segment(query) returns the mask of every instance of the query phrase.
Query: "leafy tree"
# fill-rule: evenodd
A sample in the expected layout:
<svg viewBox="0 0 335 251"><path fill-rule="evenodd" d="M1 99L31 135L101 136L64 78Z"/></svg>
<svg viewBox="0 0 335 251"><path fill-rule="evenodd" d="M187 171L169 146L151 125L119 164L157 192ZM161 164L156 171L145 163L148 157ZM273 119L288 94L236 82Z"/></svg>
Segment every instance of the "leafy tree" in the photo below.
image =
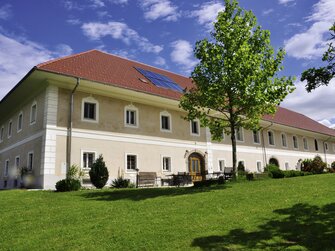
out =
<svg viewBox="0 0 335 251"><path fill-rule="evenodd" d="M214 24L214 30L211 34L211 39L204 39L196 43L195 55L199 62L191 74L195 87L185 93L180 102L180 106L187 111L186 119L191 120L198 118L203 126L209 127L213 140L222 140L222 131L231 135L232 147L233 171L236 174L236 143L235 130L241 127L248 129L258 128L259 120L263 114L273 114L279 104L288 94L294 90L293 78L277 77L277 71L282 69L281 63L285 53L282 48L275 54L270 42L270 32L258 26L256 18L252 12L241 9L236 0L225 0L225 10L218 14L217 20Z"/></svg>
<svg viewBox="0 0 335 251"><path fill-rule="evenodd" d="M306 89L309 93L310 92L318 87L322 85L328 85L331 79L335 77L335 47L334 47L332 42L331 41L328 45L328 49L323 55L322 61L326 62L329 64L328 65L324 67L314 68L314 67L307 70L302 73L301 81L307 80ZM333 25L330 29L331 33L330 32L331 38L329 39L335 41L335 21Z"/></svg>
<svg viewBox="0 0 335 251"><path fill-rule="evenodd" d="M96 188L100 188L100 189L104 187L108 180L109 174L108 170L101 154L98 159L94 162L89 172L91 182Z"/></svg>

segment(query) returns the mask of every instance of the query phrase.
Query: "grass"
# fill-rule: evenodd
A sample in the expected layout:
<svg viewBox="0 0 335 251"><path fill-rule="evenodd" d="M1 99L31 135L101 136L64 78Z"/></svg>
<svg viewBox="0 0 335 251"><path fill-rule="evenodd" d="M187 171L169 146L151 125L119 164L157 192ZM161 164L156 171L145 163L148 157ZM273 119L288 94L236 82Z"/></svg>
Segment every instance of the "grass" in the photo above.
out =
<svg viewBox="0 0 335 251"><path fill-rule="evenodd" d="M249 182L228 183L223 186L204 188L181 188L106 190L97 191L87 190L68 193L57 193L49 191L0 191L0 250L242 250L284 250L335 250L335 174L311 176L276 180L271 179Z"/></svg>

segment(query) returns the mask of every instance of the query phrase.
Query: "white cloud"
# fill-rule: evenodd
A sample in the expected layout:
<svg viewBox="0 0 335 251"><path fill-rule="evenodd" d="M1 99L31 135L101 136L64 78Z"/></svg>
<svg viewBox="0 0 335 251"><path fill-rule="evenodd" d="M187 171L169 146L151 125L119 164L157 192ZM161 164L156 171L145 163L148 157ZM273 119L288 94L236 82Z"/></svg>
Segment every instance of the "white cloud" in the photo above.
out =
<svg viewBox="0 0 335 251"><path fill-rule="evenodd" d="M126 4L128 3L128 0L109 0L111 3L116 4L123 4L121 5Z"/></svg>
<svg viewBox="0 0 335 251"><path fill-rule="evenodd" d="M84 6L79 5L77 2L68 0L65 0L63 3L64 7L68 10L70 11L73 10L83 10L84 8Z"/></svg>
<svg viewBox="0 0 335 251"><path fill-rule="evenodd" d="M295 0L279 0L278 3L283 5L287 5L287 4L292 2L295 3Z"/></svg>
<svg viewBox="0 0 335 251"><path fill-rule="evenodd" d="M330 120L335 119L334 111L335 103L334 95L335 91L335 79L330 81L329 86L321 86L316 89L309 94L305 89L306 82L296 81L296 90L292 93L288 95L282 104L282 106L293 110L303 114L317 121L321 121L326 119L330 121Z"/></svg>
<svg viewBox="0 0 335 251"><path fill-rule="evenodd" d="M105 6L105 4L103 0L90 0L91 4L91 7L96 8L106 7Z"/></svg>
<svg viewBox="0 0 335 251"><path fill-rule="evenodd" d="M156 53L156 54L163 50L162 46L152 44L147 38L141 36L134 30L128 27L127 24L120 22L110 22L106 23L93 22L89 23L85 23L81 26L84 33L88 37L93 40L99 40L104 37L109 36L115 39L123 41L127 45L134 43L139 47L141 51L145 52Z"/></svg>
<svg viewBox="0 0 335 251"><path fill-rule="evenodd" d="M209 1L211 2L207 2L201 5L198 10L192 11L191 16L196 17L199 24L204 25L208 28L211 28L214 21L215 21L218 14L218 12L222 11L224 10L224 6L221 2L217 1Z"/></svg>
<svg viewBox="0 0 335 251"><path fill-rule="evenodd" d="M70 19L66 20L66 22L72 25L77 25L81 24L81 21L78 19Z"/></svg>
<svg viewBox="0 0 335 251"><path fill-rule="evenodd" d="M163 57L160 56L156 57L156 58L154 62L154 64L161 66L166 66L166 61Z"/></svg>
<svg viewBox="0 0 335 251"><path fill-rule="evenodd" d="M10 4L7 4L3 5L0 9L0 19L6 20L11 17L12 13L11 10L11 6Z"/></svg>
<svg viewBox="0 0 335 251"><path fill-rule="evenodd" d="M318 122L330 128L335 129L335 123L333 123L329 120L327 119L325 119Z"/></svg>
<svg viewBox="0 0 335 251"><path fill-rule="evenodd" d="M70 52L72 53L72 49L68 45L62 44L58 45L56 51L51 51L40 45L34 42L28 40L24 38L19 39L15 39L4 35L0 33L0 99L1 99L31 70L33 66L51 59L57 57L63 56Z"/></svg>
<svg viewBox="0 0 335 251"><path fill-rule="evenodd" d="M262 13L263 17L264 16L268 15L274 11L274 9L270 8L271 9L264 10Z"/></svg>
<svg viewBox="0 0 335 251"><path fill-rule="evenodd" d="M178 12L178 8L174 5L168 0L142 0L140 3L142 8L144 9L144 18L147 20L151 21L156 20L161 18L165 21L175 21L180 17L180 13Z"/></svg>
<svg viewBox="0 0 335 251"><path fill-rule="evenodd" d="M284 42L286 51L288 55L300 59L307 59L320 58L323 53L327 47L327 40L329 36L329 29L334 21L335 5L335 0L320 0L319 2L313 5L313 10L311 15L307 17L307 21L312 23L309 29L301 33L296 34L289 39Z"/></svg>
<svg viewBox="0 0 335 251"><path fill-rule="evenodd" d="M178 40L171 43L171 48L172 46L173 50L170 55L171 56L171 60L181 66L185 73L189 74L193 68L197 63L197 61L194 57L193 54L193 50L192 46L188 41L184 40Z"/></svg>

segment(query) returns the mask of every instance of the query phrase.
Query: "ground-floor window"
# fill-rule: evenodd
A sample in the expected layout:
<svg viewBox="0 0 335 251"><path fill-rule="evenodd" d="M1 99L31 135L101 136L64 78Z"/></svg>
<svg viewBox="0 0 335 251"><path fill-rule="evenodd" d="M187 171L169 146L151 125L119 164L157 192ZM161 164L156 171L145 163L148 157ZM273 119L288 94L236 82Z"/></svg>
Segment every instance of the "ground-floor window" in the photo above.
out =
<svg viewBox="0 0 335 251"><path fill-rule="evenodd" d="M28 170L31 170L29 171L33 170L34 155L31 151L29 154L28 152L28 161L27 166Z"/></svg>
<svg viewBox="0 0 335 251"><path fill-rule="evenodd" d="M225 160L219 160L219 171L223 172L225 167Z"/></svg>
<svg viewBox="0 0 335 251"><path fill-rule="evenodd" d="M285 170L289 170L289 163L287 162L285 162Z"/></svg>
<svg viewBox="0 0 335 251"><path fill-rule="evenodd" d="M7 160L5 161L4 176L7 177L8 176L9 170L9 160Z"/></svg>
<svg viewBox="0 0 335 251"><path fill-rule="evenodd" d="M263 171L262 168L262 162L261 161L257 161L256 164L257 168L257 172L261 173Z"/></svg>
<svg viewBox="0 0 335 251"><path fill-rule="evenodd" d="M171 171L171 157L164 157L162 158L163 164L163 171Z"/></svg>
<svg viewBox="0 0 335 251"><path fill-rule="evenodd" d="M96 153L95 152L91 152L85 151L85 153L84 151L82 155L83 161L82 168L89 169L91 168L95 160Z"/></svg>
<svg viewBox="0 0 335 251"><path fill-rule="evenodd" d="M127 154L127 170L136 170L137 168L137 155L131 154Z"/></svg>

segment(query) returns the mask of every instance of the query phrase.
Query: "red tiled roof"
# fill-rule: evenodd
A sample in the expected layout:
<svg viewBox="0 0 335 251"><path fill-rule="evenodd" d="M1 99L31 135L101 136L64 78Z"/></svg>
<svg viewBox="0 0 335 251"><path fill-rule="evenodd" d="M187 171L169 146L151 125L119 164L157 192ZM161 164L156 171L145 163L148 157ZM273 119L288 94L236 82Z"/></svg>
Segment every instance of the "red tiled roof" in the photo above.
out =
<svg viewBox="0 0 335 251"><path fill-rule="evenodd" d="M177 100L181 97L181 93L171 90L158 87L149 82L144 84L140 79L144 79L143 75L138 72L135 68L136 67L155 72L167 76L177 83L183 88L191 88L193 85L191 79L177 74L134 61L126 59L96 50L91 50L86 52L81 53L49 61L36 66L36 69L57 73L81 78L89 80L119 87L152 94L168 98ZM284 108L279 107L274 116L266 115L263 118L264 120L283 125L329 135L335 136L335 131L303 115Z"/></svg>

